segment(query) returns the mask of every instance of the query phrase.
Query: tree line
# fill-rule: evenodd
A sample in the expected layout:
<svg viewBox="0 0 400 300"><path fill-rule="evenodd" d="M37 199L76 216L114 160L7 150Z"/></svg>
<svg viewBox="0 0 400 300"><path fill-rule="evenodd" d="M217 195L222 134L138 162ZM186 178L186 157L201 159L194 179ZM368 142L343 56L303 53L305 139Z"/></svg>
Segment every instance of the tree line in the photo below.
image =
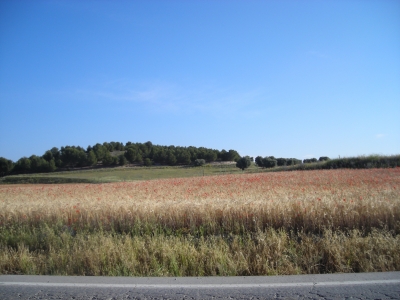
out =
<svg viewBox="0 0 400 300"><path fill-rule="evenodd" d="M268 156L264 157L260 156L256 156L255 162L258 167L267 168L272 168L278 166L289 166L296 165L304 163L310 163L317 162L318 160L316 158L300 160L295 158L276 158L273 156ZM240 158L237 162L235 166L243 170L249 167L253 160L251 157L248 156ZM319 161L323 161L329 160L329 157L319 157Z"/></svg>
<svg viewBox="0 0 400 300"><path fill-rule="evenodd" d="M374 168L389 168L400 167L400 155L385 156L377 155L371 155L367 156L350 157L331 159L327 156L323 156L318 159L313 158L301 160L293 158L276 158L272 156L263 157L259 156L256 157L255 162L258 167L269 168L288 166L290 170L304 170L327 169L349 168L353 169ZM249 167L253 160L247 156L239 159L236 164L237 167L243 170Z"/></svg>
<svg viewBox="0 0 400 300"><path fill-rule="evenodd" d="M89 146L85 149L79 146L64 146L59 149L54 147L47 151L41 156L33 155L29 157L23 157L15 162L0 156L0 175L35 173L52 172L59 170L67 170L72 168L76 168L100 166L122 166L129 163L149 166L154 164L161 165L186 165L195 164L196 160L204 160L204 162L223 161L236 161L240 159L239 153L235 150L218 150L202 147L189 146L191 147L153 145L150 141L143 143L136 143L128 142L125 144L118 142L105 142L102 144L98 143L93 146Z"/></svg>

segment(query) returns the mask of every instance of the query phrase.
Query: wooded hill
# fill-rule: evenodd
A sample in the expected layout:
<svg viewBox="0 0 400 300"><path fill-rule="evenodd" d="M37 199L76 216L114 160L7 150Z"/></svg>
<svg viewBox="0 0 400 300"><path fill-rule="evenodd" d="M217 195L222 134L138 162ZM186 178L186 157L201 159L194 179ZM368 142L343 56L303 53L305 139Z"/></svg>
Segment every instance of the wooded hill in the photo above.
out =
<svg viewBox="0 0 400 300"><path fill-rule="evenodd" d="M56 147L46 151L42 156L33 155L29 157L22 157L16 163L0 156L0 175L35 173L52 172L58 170L67 170L72 168L116 166L122 166L128 164L136 164L149 166L154 164L163 165L189 165L200 159L206 162L221 161L235 161L239 160L240 156L238 152L234 150L218 150L201 147L194 147L166 146L154 145L149 141L145 143L136 143L128 142L125 144L118 142L105 142L102 144L98 143L93 146L89 146L85 149L79 146L66 146L59 149Z"/></svg>

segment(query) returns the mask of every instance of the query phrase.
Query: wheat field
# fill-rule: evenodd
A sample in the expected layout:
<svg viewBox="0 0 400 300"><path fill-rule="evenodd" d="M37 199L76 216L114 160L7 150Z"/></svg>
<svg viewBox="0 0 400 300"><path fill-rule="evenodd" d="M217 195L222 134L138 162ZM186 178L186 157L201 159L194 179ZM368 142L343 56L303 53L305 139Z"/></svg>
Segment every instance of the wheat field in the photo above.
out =
<svg viewBox="0 0 400 300"><path fill-rule="evenodd" d="M7 274L117 275L132 276L185 276L293 274L400 270L400 167L391 169L298 171L270 173L229 175L100 184L18 185L0 185L0 273Z"/></svg>

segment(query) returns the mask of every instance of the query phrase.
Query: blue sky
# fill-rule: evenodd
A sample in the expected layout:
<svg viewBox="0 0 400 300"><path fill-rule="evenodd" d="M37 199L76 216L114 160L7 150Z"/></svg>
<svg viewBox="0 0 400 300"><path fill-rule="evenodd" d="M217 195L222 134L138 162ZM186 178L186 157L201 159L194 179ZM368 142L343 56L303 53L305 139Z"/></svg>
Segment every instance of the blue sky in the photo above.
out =
<svg viewBox="0 0 400 300"><path fill-rule="evenodd" d="M331 157L376 154L399 154L400 147L400 1L377 0L373 1L175 1L5 1L0 1L0 155L16 162L21 156L41 155L50 148L72 145L85 147L104 142L152 142L159 145L200 146L222 150L236 149L241 155L307 158L325 156Z"/></svg>

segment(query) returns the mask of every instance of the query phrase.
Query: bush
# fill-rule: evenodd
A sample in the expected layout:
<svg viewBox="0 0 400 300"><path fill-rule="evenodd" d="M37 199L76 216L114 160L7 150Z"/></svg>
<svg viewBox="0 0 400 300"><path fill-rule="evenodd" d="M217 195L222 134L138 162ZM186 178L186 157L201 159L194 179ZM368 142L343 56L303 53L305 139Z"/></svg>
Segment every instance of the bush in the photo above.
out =
<svg viewBox="0 0 400 300"><path fill-rule="evenodd" d="M196 159L194 162L194 166L199 167L197 166L202 166L207 162L203 159Z"/></svg>
<svg viewBox="0 0 400 300"><path fill-rule="evenodd" d="M303 163L313 163L317 162L317 159L316 158L313 158L309 159L305 159L304 158Z"/></svg>
<svg viewBox="0 0 400 300"><path fill-rule="evenodd" d="M320 156L319 161L326 161L330 160L330 158L325 156L321 157Z"/></svg>
<svg viewBox="0 0 400 300"><path fill-rule="evenodd" d="M277 166L277 160L270 157L265 157L262 161L263 163L263 167L268 168L272 168Z"/></svg>
<svg viewBox="0 0 400 300"><path fill-rule="evenodd" d="M237 161L236 166L237 167L243 170L247 168L251 165L251 160L249 156L245 156L247 157L242 157Z"/></svg>
<svg viewBox="0 0 400 300"><path fill-rule="evenodd" d="M144 161L144 165L147 166L151 166L152 165L152 161L148 158L145 158Z"/></svg>
<svg viewBox="0 0 400 300"><path fill-rule="evenodd" d="M118 156L119 165L121 166L126 165L128 161L127 160L126 158L123 154Z"/></svg>

